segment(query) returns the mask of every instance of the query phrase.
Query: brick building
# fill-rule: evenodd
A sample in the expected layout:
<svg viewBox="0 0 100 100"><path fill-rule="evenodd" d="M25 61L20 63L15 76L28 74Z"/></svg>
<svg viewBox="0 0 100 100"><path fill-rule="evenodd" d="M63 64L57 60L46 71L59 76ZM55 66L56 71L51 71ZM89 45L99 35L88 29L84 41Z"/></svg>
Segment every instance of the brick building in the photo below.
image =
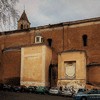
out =
<svg viewBox="0 0 100 100"><path fill-rule="evenodd" d="M0 33L0 82L11 84L20 84L21 63L21 48L31 46L29 47L36 45L44 45L49 46L52 50L52 60L50 65L49 75L50 79L49 79L51 86L53 86L57 85L57 80L58 74L57 76L58 62L58 54L63 52L74 51L84 51L86 54L86 66L85 66L87 70L86 78L86 82L89 83L93 84L100 85L100 40L100 18L94 18L82 20L67 22L60 23L51 25L48 25L30 28L30 23L25 12L25 10L18 22L18 29L13 31L1 32Z"/></svg>

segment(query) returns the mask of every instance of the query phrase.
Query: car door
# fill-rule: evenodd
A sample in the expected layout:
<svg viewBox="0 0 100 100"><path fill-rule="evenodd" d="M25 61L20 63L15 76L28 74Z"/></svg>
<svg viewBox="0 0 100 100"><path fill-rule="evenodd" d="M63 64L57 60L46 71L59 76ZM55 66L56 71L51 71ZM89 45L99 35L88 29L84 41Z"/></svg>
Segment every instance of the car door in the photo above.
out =
<svg viewBox="0 0 100 100"><path fill-rule="evenodd" d="M100 100L100 90L98 90L98 93L96 95L96 100Z"/></svg>
<svg viewBox="0 0 100 100"><path fill-rule="evenodd" d="M92 90L88 92L88 100L99 100L97 99L98 91L97 90Z"/></svg>

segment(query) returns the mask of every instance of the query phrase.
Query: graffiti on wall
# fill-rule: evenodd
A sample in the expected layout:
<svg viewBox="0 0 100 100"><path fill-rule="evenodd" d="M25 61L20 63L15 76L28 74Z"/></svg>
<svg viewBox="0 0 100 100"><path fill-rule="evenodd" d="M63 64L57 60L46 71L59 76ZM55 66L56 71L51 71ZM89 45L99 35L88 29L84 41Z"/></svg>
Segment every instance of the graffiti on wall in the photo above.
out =
<svg viewBox="0 0 100 100"><path fill-rule="evenodd" d="M58 87L62 87L64 90L65 88L70 90L73 91L80 88L85 88L85 80L58 80L58 85L57 83Z"/></svg>

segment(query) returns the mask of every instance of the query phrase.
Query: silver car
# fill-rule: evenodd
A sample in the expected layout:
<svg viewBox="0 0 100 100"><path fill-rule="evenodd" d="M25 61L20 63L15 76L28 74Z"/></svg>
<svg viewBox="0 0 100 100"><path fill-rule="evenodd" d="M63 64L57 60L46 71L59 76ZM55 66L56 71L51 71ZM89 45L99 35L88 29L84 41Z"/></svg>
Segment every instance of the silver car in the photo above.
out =
<svg viewBox="0 0 100 100"><path fill-rule="evenodd" d="M52 87L51 89L50 87L49 94L53 94L58 95L60 94L60 90L56 87Z"/></svg>
<svg viewBox="0 0 100 100"><path fill-rule="evenodd" d="M61 95L66 96L72 96L72 92L68 89L64 89L61 93Z"/></svg>

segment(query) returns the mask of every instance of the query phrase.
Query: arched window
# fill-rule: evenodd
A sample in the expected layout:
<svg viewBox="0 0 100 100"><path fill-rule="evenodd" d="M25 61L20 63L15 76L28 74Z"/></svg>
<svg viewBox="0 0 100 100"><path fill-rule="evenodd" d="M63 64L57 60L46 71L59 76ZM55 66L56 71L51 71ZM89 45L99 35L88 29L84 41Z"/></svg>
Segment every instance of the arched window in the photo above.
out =
<svg viewBox="0 0 100 100"><path fill-rule="evenodd" d="M21 29L23 29L23 24L21 24Z"/></svg>
<svg viewBox="0 0 100 100"><path fill-rule="evenodd" d="M87 46L87 39L88 39L87 35L84 35L82 36L83 40L83 46Z"/></svg>

